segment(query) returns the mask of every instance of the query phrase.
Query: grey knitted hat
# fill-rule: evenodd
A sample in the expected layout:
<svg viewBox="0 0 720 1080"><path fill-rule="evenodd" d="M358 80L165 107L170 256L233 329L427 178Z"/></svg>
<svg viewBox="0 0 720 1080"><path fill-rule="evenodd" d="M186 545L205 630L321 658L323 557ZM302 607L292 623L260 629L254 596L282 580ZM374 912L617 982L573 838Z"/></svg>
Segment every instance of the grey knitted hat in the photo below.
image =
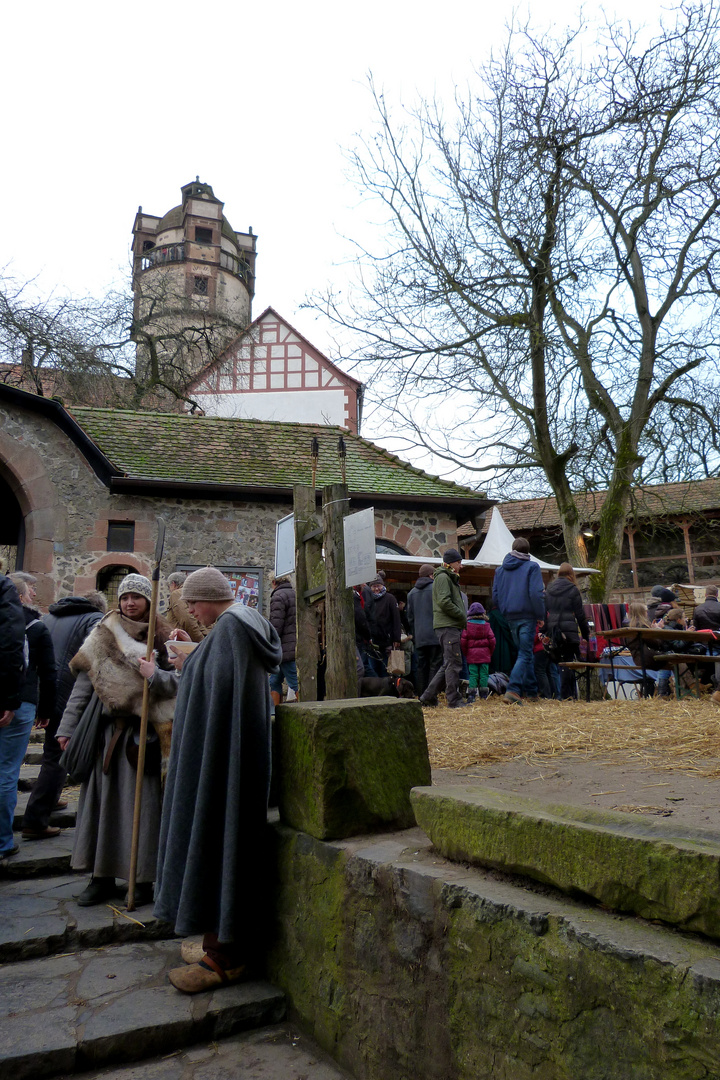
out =
<svg viewBox="0 0 720 1080"><path fill-rule="evenodd" d="M182 598L187 602L205 601L210 602L220 602L236 599L231 586L227 578L215 567L207 566L189 574L182 587Z"/></svg>
<svg viewBox="0 0 720 1080"><path fill-rule="evenodd" d="M118 588L118 601L124 594L131 593L136 593L151 601L152 595L152 586L150 580L146 577L137 573L133 573L126 576L121 582Z"/></svg>

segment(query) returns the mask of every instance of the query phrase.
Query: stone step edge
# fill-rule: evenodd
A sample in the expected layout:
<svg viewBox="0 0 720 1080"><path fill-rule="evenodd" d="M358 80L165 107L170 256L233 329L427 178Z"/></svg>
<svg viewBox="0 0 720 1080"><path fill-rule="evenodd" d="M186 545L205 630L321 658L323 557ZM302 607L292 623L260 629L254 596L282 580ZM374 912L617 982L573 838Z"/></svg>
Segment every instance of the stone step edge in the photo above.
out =
<svg viewBox="0 0 720 1080"><path fill-rule="evenodd" d="M174 939L176 935L171 925L135 912L129 915L138 922L116 916L109 922L100 926L83 928L67 927L64 932L43 937L24 939L20 941L10 941L0 942L0 964L31 961L82 949L92 949L131 943ZM117 908L124 910L123 903L120 899Z"/></svg>
<svg viewBox="0 0 720 1080"><path fill-rule="evenodd" d="M630 815L547 803L485 787L437 787L412 789L411 798L417 822L444 858L528 876L576 897L589 897L613 908L720 939L720 897L716 886L720 871L720 844L717 832L663 828L659 823L628 821Z"/></svg>
<svg viewBox="0 0 720 1080"><path fill-rule="evenodd" d="M134 1062L177 1050L281 1022L286 1017L286 1003L284 993L267 982L260 981L239 985L256 990L256 997L233 1003L232 987L216 991L219 996L218 1007L211 1006L202 1017L183 1018L156 1025L149 1016L147 1027L128 1031L125 1038L121 1032L86 1040L81 1037L74 1047L66 1045L50 1046L31 1054L13 1054L3 1057L0 1049L0 1080L33 1080ZM222 994L228 994L226 1007L222 1006ZM169 987L168 992L177 993Z"/></svg>

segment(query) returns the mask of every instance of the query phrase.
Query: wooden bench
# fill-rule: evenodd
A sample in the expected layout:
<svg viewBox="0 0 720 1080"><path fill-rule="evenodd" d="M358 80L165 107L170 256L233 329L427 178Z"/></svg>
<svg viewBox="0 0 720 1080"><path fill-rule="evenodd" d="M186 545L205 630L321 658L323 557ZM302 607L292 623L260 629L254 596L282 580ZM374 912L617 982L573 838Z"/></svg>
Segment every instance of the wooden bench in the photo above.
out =
<svg viewBox="0 0 720 1080"><path fill-rule="evenodd" d="M603 662L577 661L558 662L558 667L563 668L580 671L585 669L586 701L590 702L590 673L592 669L608 669L614 672L619 666L611 663ZM627 682L643 681L640 679L636 680L623 680ZM614 682L618 681L613 678Z"/></svg>
<svg viewBox="0 0 720 1080"><path fill-rule="evenodd" d="M664 664L673 668L675 679L675 688L676 698L680 698L680 686L679 669L680 665L684 664L688 666L692 664L711 664L715 665L720 663L720 656L716 655L700 655L676 653L668 653L666 654L661 654L656 658L656 662L660 662L660 658ZM699 674L697 668L695 670L695 682L696 694L699 699L700 696L700 687Z"/></svg>

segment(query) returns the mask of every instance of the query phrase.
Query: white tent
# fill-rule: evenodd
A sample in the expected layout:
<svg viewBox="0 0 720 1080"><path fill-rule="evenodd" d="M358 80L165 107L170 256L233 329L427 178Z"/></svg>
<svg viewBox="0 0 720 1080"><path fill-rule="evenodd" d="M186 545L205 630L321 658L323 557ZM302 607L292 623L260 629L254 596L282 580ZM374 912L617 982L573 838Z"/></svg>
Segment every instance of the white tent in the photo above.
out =
<svg viewBox="0 0 720 1080"><path fill-rule="evenodd" d="M499 509L496 505L492 510L492 515L486 536L481 548L473 560L466 560L466 564L494 568L501 565L505 557L511 550L514 537L506 525ZM548 563L531 555L530 558L540 566L542 570L558 570L560 565ZM586 567L574 568L576 573L597 573L598 571Z"/></svg>

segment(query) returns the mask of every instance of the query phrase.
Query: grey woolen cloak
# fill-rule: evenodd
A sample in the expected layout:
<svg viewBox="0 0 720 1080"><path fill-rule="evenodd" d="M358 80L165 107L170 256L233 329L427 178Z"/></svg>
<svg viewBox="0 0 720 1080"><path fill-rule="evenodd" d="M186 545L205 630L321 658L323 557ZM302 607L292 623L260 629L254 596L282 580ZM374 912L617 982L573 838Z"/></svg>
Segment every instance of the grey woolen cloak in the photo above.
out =
<svg viewBox="0 0 720 1080"><path fill-rule="evenodd" d="M159 919L172 923L179 935L215 932L220 942L250 942L257 929L250 924L254 892L260 892L256 868L266 824L270 774L271 711L268 672L281 662L282 650L277 632L257 610L235 604L220 615L210 634L189 656L182 669L175 714L169 765L162 812L154 912Z"/></svg>

